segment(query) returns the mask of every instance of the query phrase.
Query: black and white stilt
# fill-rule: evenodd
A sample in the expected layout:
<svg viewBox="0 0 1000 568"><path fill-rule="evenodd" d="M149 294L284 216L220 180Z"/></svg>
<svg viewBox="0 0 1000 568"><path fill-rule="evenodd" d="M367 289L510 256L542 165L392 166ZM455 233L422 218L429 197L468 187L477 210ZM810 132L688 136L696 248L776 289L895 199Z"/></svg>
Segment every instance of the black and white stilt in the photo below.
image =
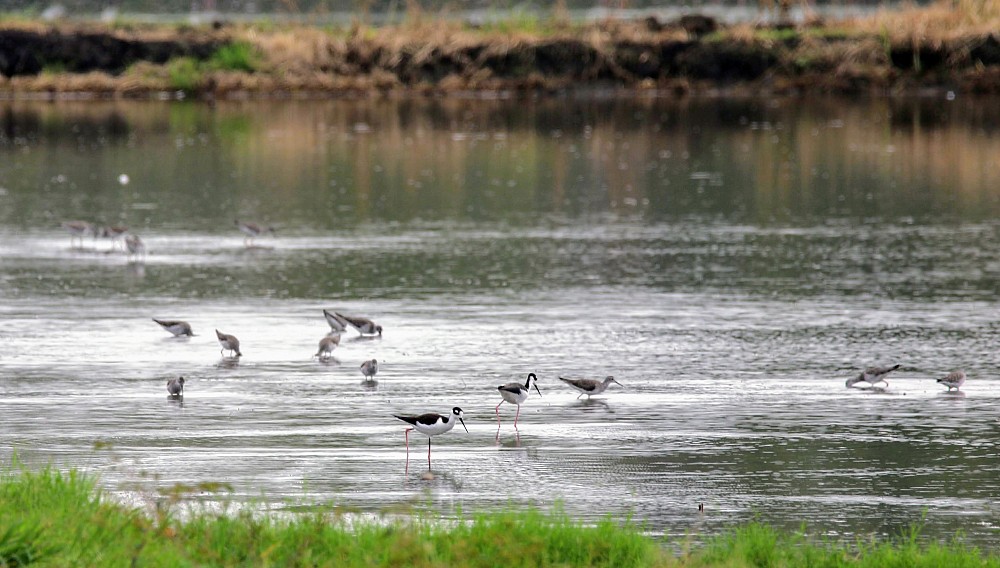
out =
<svg viewBox="0 0 1000 568"><path fill-rule="evenodd" d="M499 437L500 425L499 407L505 402L516 405L517 409L514 422L514 427L517 431L517 422L519 415L520 406L529 398L530 388L532 385L541 398L541 394L537 386L537 376L533 372L528 374L526 381L522 386L520 383L514 382L498 386L497 388L503 400L495 407L498 423L497 437ZM534 379L534 384L531 383Z"/></svg>
<svg viewBox="0 0 1000 568"><path fill-rule="evenodd" d="M408 452L408 434L412 429L428 436L428 472L431 468L431 437L448 432L455 426L456 421L460 421L468 434L468 430L464 422L462 408L454 407L451 413L446 415L435 413L428 413L417 416L401 415L393 415L397 418L412 425L404 431L407 455L406 468L408 472L409 450Z"/></svg>

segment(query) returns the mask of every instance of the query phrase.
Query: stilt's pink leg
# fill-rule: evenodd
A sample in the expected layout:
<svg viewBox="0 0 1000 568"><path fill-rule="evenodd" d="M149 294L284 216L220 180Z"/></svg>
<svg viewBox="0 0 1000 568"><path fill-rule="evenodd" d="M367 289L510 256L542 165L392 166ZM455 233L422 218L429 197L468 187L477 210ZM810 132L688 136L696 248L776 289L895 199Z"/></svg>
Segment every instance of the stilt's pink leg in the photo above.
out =
<svg viewBox="0 0 1000 568"><path fill-rule="evenodd" d="M428 437L428 471L432 470L431 469L431 439L432 438Z"/></svg>
<svg viewBox="0 0 1000 568"><path fill-rule="evenodd" d="M501 425L499 414L499 409L500 405L502 405L504 401L503 400L496 406L495 411L497 416L498 424L498 428L496 436L498 440L500 431Z"/></svg>
<svg viewBox="0 0 1000 568"><path fill-rule="evenodd" d="M413 428L408 428L404 431L406 446L406 460L405 473L408 473L408 463L409 459L408 444L408 434L412 429Z"/></svg>
<svg viewBox="0 0 1000 568"><path fill-rule="evenodd" d="M519 414L520 409L520 405L517 405L517 410L514 423L515 430L517 430L517 421Z"/></svg>

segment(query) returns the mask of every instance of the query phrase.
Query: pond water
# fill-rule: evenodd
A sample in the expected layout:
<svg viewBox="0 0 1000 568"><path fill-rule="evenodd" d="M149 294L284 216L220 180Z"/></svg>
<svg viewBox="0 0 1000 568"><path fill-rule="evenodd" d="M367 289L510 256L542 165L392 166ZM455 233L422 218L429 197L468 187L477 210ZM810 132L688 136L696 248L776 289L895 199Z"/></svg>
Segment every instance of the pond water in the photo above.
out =
<svg viewBox="0 0 1000 568"><path fill-rule="evenodd" d="M951 537L957 529L978 544L998 545L1000 350L1000 259L1000 105L997 100L671 100L595 97L536 100L365 100L196 103L3 103L0 119L0 458L94 471L109 490L144 505L177 484L228 482L231 493L195 495L200 499L250 501L281 511L324 502L369 512L487 510L514 505L561 506L580 520L630 516L655 533L705 535L750 519L847 538L891 535L924 518L928 537ZM426 438L414 433L408 470L401 413L444 412L464 408L466 426L433 439L433 480L426 480ZM381 339L346 332L331 361L310 359L327 330L323 308L370 317L385 328ZM126 225L146 243L146 258L129 259L113 241L87 236L71 245L63 220ZM522 380L531 371L540 378L514 431L514 407L504 403L497 437L498 384ZM899 364L886 389L845 388L845 381L868 365ZM591 401L557 379L606 377L620 381ZM233 220L238 217L276 227L247 247ZM243 356L238 362L221 356L214 329L240 337ZM188 320L197 336L174 339L150 319ZM949 393L934 380L957 368L970 376L962 391ZM166 380L187 378L184 401L167 399ZM364 384L359 365L378 358L377 385Z"/></svg>

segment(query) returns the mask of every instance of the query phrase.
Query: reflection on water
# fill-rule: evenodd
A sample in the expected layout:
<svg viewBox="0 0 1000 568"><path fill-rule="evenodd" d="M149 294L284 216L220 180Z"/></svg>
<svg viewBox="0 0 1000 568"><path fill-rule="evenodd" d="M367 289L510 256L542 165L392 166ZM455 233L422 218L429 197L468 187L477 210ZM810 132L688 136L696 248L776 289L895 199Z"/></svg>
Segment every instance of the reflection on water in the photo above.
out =
<svg viewBox="0 0 1000 568"><path fill-rule="evenodd" d="M999 252L997 141L1000 105L910 101L666 101L569 98L551 101L352 101L200 105L144 103L7 103L0 122L0 436L4 458L85 467L113 489L217 481L231 483L235 499L264 499L279 508L326 500L371 511L404 507L444 511L561 502L582 518L631 514L656 532L708 534L750 517L835 535L891 535L927 513L928 534L941 537L962 527L974 542L996 545L994 498L1000 489L996 367ZM391 414L445 411L463 407L470 433L454 430L433 439L434 480L422 480L425 439L414 434L407 475L402 425ZM132 263L107 239L85 237L81 249L59 225L70 218L130 226L147 244L145 263ZM382 339L347 332L328 362L314 359L318 339L329 331L323 308L370 317L386 328ZM524 403L515 432L508 406L497 438L497 387L534 371L542 394ZM901 363L887 389L843 388L863 366ZM607 377L622 382L590 401L560 382L557 377ZM236 218L274 225L277 232L246 248ZM221 357L214 328L239 336L244 358ZM960 393L947 393L934 380L959 367L971 377ZM150 319L188 320L197 336L177 340ZM184 399L163 401L166 378L186 377ZM364 381L358 366L378 358L378 383Z"/></svg>
<svg viewBox="0 0 1000 568"><path fill-rule="evenodd" d="M1000 151L1000 111L994 101L880 100L848 105L840 101L761 100L672 102L655 99L475 101L446 100L231 103L212 106L180 103L6 103L0 147L8 158L0 166L5 201L0 220L19 228L42 228L75 217L154 230L203 230L229 234L233 218L266 220L282 234L356 227L370 221L471 220L527 220L557 216L598 224L610 215L647 220L677 220L692 215L723 216L732 222L811 224L831 219L992 218L999 208L991 159Z"/></svg>

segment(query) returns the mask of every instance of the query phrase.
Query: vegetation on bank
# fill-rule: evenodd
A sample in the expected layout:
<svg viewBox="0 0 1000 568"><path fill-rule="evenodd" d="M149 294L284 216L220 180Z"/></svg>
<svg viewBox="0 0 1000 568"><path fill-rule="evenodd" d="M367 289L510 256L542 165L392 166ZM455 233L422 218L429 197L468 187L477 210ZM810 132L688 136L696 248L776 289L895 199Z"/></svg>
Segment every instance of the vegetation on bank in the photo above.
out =
<svg viewBox="0 0 1000 568"><path fill-rule="evenodd" d="M446 523L423 519L352 520L334 508L293 515L197 512L174 515L177 491L168 491L151 514L116 503L97 490L93 479L74 471L63 473L48 469L36 472L21 470L0 475L0 566L357 566L474 567L513 566L704 567L820 566L929 567L1000 566L1000 559L956 542L923 544L916 529L893 542L844 544L816 541L797 534L787 534L754 522L699 544L686 540L678 548L642 534L636 526L605 520L592 527L573 522L565 514L533 511L485 513ZM677 555L667 549L685 550Z"/></svg>
<svg viewBox="0 0 1000 568"><path fill-rule="evenodd" d="M157 25L127 23L50 25L0 18L0 95L86 93L113 96L143 96L176 91L208 97L297 94L322 96L382 92L430 93L519 91L550 92L584 88L646 90L677 93L723 90L760 93L839 92L907 93L931 89L1000 94L1000 0L959 0L926 6L887 10L869 18L826 22L816 18L796 26L722 25L709 18L691 15L668 23L651 18L635 21L607 20L590 24L573 24L556 10L549 18L525 17L479 25L435 18L415 9L402 24L375 28L360 21L345 29L272 24Z"/></svg>

